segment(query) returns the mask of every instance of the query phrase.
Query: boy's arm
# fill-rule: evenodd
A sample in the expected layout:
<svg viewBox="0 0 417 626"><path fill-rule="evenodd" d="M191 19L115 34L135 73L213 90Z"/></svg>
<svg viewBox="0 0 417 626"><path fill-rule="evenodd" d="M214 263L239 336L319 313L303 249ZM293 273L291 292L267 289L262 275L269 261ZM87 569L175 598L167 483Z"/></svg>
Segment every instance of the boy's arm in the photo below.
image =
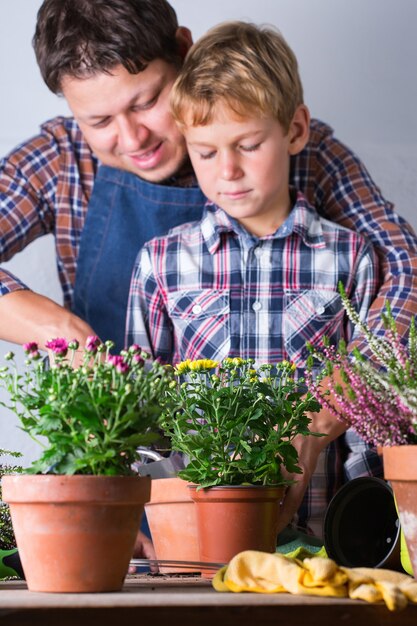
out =
<svg viewBox="0 0 417 626"><path fill-rule="evenodd" d="M308 414L312 421L309 427L312 432L325 433L325 437L317 437L311 436L305 437L299 436L293 442L299 456L299 464L304 473L293 477L297 481L287 489L281 509L278 532L280 532L288 525L299 508L316 467L319 456L329 443L347 431L348 424L339 420L328 409L324 408L319 412ZM361 318L365 320L367 312L376 292L378 283L378 259L371 245L361 238L359 244L355 267L352 269L351 280L345 287L350 300ZM363 468L362 475L369 475L372 471L372 467L367 464L367 451L364 443L364 448L356 457L356 465ZM356 345L359 345L352 326L347 329L347 340L352 334ZM337 383L342 384L340 378ZM332 401L337 407L337 402Z"/></svg>
<svg viewBox="0 0 417 626"><path fill-rule="evenodd" d="M331 128L313 119L309 143L304 151L294 158L292 165L292 179L306 194L310 201L324 217L341 224L364 235L371 241L379 258L381 287L368 313L368 323L373 328L379 324L386 299L390 300L400 333L407 334L411 317L417 314L417 238L410 225L396 213L392 204L384 199L380 191L359 159L345 146L334 137ZM358 348L365 348L362 343Z"/></svg>
<svg viewBox="0 0 417 626"><path fill-rule="evenodd" d="M164 266L156 246L147 243L138 255L133 270L129 293L126 328L126 339L125 344L128 346L135 343L151 353L153 358L160 358L167 363L171 363L173 355L173 345L172 328L162 295L159 281L154 268Z"/></svg>
<svg viewBox="0 0 417 626"><path fill-rule="evenodd" d="M380 263L380 288L368 311L367 322L373 329L380 325L386 299L390 300L400 334L407 335L411 317L417 314L417 238L410 225L395 212L393 205L385 200L362 163L348 148L334 138L332 130L328 126L312 120L310 140L305 150L293 158L291 171L292 183L303 191L309 200L323 216L365 235L373 244ZM279 531L288 524L299 507L316 466L320 452L331 442L346 431L347 425L341 422L327 409L322 409L320 413L312 414L311 430L328 434L320 438L310 437L300 438L295 442L303 474L296 477L297 482L288 489L282 507ZM366 350L366 342L354 342L360 350Z"/></svg>

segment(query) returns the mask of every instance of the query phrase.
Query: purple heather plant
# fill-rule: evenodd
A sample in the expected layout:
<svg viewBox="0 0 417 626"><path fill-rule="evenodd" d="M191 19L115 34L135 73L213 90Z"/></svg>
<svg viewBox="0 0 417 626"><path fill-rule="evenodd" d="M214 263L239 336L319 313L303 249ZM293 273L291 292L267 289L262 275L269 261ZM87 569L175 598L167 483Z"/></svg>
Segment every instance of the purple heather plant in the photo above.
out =
<svg viewBox="0 0 417 626"><path fill-rule="evenodd" d="M417 443L417 338L415 318L411 320L406 346L399 335L389 302L386 303L382 321L385 329L384 335L380 336L375 333L361 320L349 301L343 287L339 286L344 307L350 319L365 337L371 353L371 358L366 358L356 347L350 353L342 340L337 347L325 342L321 350L309 346L310 354L306 382L311 393L340 420L346 422L366 441L372 445L381 446L412 444ZM313 365L316 359L324 365L319 376L313 377Z"/></svg>

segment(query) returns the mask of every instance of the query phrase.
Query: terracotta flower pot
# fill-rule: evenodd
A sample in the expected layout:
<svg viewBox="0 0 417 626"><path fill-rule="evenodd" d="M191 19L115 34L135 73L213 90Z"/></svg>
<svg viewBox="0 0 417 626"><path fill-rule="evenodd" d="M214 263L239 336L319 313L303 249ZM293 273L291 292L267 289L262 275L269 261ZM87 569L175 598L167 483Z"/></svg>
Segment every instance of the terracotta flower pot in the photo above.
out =
<svg viewBox="0 0 417 626"><path fill-rule="evenodd" d="M268 552L275 552L276 546L279 503L284 493L284 487L256 486L239 486L217 487L197 490L197 486L189 486L191 497L196 504L196 511L200 556L200 560L211 562L222 562L226 563L239 552L250 549ZM214 571L202 570L202 576L209 579L214 575Z"/></svg>
<svg viewBox="0 0 417 626"><path fill-rule="evenodd" d="M156 556L159 559L199 561L199 554L197 528L194 502L192 501L188 487L189 483L179 478L162 478L160 479L152 479L151 500L146 504L145 508ZM190 568L159 567L160 573L168 573L191 572Z"/></svg>
<svg viewBox="0 0 417 626"><path fill-rule="evenodd" d="M353 479L344 484L331 500L327 508L324 521L324 546L329 557L336 561L339 565L349 567L371 567L401 570L400 555L400 529L392 489L386 481L375 477L367 476Z"/></svg>
<svg viewBox="0 0 417 626"><path fill-rule="evenodd" d="M18 549L29 590L45 592L99 592L120 590L127 572L145 503L150 497L150 477L98 476L16 475L2 477L3 500L9 504Z"/></svg>
<svg viewBox="0 0 417 626"><path fill-rule="evenodd" d="M411 563L412 571L410 571L407 554L402 545L401 558L404 569L410 573L417 573L417 447L412 445L402 445L400 446L384 447L383 451L384 469L384 475L386 480L390 481L394 494L398 510L401 527L405 539L406 545Z"/></svg>

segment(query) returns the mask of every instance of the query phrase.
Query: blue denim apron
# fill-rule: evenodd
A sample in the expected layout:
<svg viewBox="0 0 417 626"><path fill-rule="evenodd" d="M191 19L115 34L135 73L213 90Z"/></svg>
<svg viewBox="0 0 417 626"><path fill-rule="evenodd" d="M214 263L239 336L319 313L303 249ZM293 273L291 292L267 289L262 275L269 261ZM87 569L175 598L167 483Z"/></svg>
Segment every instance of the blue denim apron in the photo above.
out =
<svg viewBox="0 0 417 626"><path fill-rule="evenodd" d="M80 245L74 293L73 312L89 323L101 340L112 339L115 343L115 351L120 351L124 346L126 312L131 274L136 256L145 242L154 237L166 234L169 229L177 225L201 218L205 198L198 187L184 188L160 185L146 182L131 173L101 165L98 171L89 205Z"/></svg>
<svg viewBox="0 0 417 626"><path fill-rule="evenodd" d="M98 171L89 204L80 244L74 292L73 311L88 323L102 340L112 339L115 343L115 351L119 352L124 346L126 312L131 274L136 257L143 244L151 238L165 234L174 226L201 218L205 198L198 187L184 188L159 185L146 182L131 173L101 165ZM142 518L141 530L150 537L145 513ZM149 567L140 569L147 572Z"/></svg>

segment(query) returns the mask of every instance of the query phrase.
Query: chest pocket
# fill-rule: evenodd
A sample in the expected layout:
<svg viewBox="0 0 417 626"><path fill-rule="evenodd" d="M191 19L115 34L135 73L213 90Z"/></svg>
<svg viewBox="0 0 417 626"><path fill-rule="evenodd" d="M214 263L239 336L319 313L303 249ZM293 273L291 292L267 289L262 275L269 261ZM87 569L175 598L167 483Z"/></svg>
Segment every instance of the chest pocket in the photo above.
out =
<svg viewBox="0 0 417 626"><path fill-rule="evenodd" d="M191 359L207 359L222 360L230 353L230 316L229 291L211 290L197 290L183 291L169 294L167 306L174 330L176 349L180 360Z"/></svg>
<svg viewBox="0 0 417 626"><path fill-rule="evenodd" d="M285 294L284 313L284 337L285 347L290 359L296 363L298 367L305 367L307 358L309 353L306 347L308 341L313 345L320 347L324 336L328 337L332 343L337 343L344 335L343 321L344 317L344 310L340 296L335 290L310 290L305 292L290 291Z"/></svg>

